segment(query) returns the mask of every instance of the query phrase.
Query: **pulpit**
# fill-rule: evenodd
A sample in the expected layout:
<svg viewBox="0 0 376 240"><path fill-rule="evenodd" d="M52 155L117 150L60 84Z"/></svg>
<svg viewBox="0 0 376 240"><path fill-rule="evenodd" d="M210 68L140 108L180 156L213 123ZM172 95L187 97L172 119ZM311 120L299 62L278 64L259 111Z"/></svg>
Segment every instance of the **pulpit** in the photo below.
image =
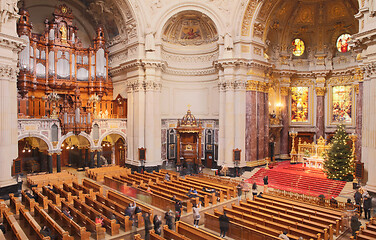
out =
<svg viewBox="0 0 376 240"><path fill-rule="evenodd" d="M201 122L197 120L189 109L181 120L178 120L177 128L175 129L177 134L177 157L178 155L177 162L178 166L182 165L186 167L190 172L193 168L197 169L198 166L201 166L201 160L202 152L201 141L203 128Z"/></svg>

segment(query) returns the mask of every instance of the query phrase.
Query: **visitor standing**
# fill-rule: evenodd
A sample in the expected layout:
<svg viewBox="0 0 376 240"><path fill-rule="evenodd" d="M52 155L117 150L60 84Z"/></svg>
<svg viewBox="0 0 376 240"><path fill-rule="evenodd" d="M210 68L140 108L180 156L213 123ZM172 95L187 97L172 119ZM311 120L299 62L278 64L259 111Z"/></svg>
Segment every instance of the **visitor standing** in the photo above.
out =
<svg viewBox="0 0 376 240"><path fill-rule="evenodd" d="M264 185L264 191L266 194L268 187L268 177L266 174L263 179Z"/></svg>
<svg viewBox="0 0 376 240"><path fill-rule="evenodd" d="M352 236L354 236L355 239L356 236L356 232L359 231L361 224L359 220L357 215L353 215L351 218L351 222Z"/></svg>
<svg viewBox="0 0 376 240"><path fill-rule="evenodd" d="M153 222L154 226L154 230L156 234L161 235L161 226L162 224L161 217L157 215L154 215Z"/></svg>
<svg viewBox="0 0 376 240"><path fill-rule="evenodd" d="M150 231L152 227L151 226L150 217L149 213L146 212L143 217L144 217L144 221L145 233L145 240L149 240L150 238Z"/></svg>
<svg viewBox="0 0 376 240"><path fill-rule="evenodd" d="M200 213L201 205L199 202L199 205L195 204L194 205L192 209L193 213L194 225L197 229L198 228L200 217L201 219Z"/></svg>
<svg viewBox="0 0 376 240"><path fill-rule="evenodd" d="M237 193L238 199L238 203L240 203L242 194L242 187L240 183L237 185Z"/></svg>
<svg viewBox="0 0 376 240"><path fill-rule="evenodd" d="M365 215L365 219L370 219L370 213L372 206L372 198L368 193L364 196L363 201L363 206Z"/></svg>
<svg viewBox="0 0 376 240"><path fill-rule="evenodd" d="M255 181L252 186L252 197L253 201L256 195L257 196L258 191L257 190L257 185Z"/></svg>
<svg viewBox="0 0 376 240"><path fill-rule="evenodd" d="M229 219L226 214L226 211L225 211L222 213L224 214L219 217L220 229L220 237L225 238L226 232L228 231L229 225Z"/></svg>

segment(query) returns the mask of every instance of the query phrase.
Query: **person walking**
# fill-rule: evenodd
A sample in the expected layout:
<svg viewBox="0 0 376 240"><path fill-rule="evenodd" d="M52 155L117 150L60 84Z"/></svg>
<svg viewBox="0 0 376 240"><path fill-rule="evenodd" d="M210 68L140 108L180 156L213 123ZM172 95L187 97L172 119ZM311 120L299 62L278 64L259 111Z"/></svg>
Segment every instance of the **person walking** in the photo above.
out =
<svg viewBox="0 0 376 240"><path fill-rule="evenodd" d="M144 221L145 233L145 240L149 240L150 238L150 231L152 227L151 224L150 217L149 213L146 212L143 217L144 217Z"/></svg>
<svg viewBox="0 0 376 240"><path fill-rule="evenodd" d="M173 230L173 219L172 212L170 209L167 213L166 211L165 218L166 224L167 224L169 229L172 230Z"/></svg>
<svg viewBox="0 0 376 240"><path fill-rule="evenodd" d="M154 215L153 221L154 229L155 233L159 235L161 235L161 226L162 224L161 217L157 215Z"/></svg>
<svg viewBox="0 0 376 240"><path fill-rule="evenodd" d="M229 228L229 219L226 214L226 211L225 211L222 213L224 214L219 217L220 229L220 237L225 238L225 236Z"/></svg>
<svg viewBox="0 0 376 240"><path fill-rule="evenodd" d="M179 221L181 216L182 206L181 200L180 202L179 200L175 202L175 222Z"/></svg>
<svg viewBox="0 0 376 240"><path fill-rule="evenodd" d="M195 204L194 205L192 209L193 213L194 225L197 229L198 228L200 217L201 219L200 213L201 205L199 202L199 205Z"/></svg>

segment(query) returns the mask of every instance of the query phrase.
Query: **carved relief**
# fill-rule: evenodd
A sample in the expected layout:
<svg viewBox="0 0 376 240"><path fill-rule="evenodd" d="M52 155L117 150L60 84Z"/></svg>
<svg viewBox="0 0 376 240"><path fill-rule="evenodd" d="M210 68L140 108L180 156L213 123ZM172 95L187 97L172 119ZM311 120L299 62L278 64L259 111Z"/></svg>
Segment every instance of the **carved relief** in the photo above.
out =
<svg viewBox="0 0 376 240"><path fill-rule="evenodd" d="M280 92L282 96L288 96L289 94L289 87L281 87Z"/></svg>
<svg viewBox="0 0 376 240"><path fill-rule="evenodd" d="M328 79L328 84L335 85L345 85L353 82L354 81L354 77L352 76L340 76L336 77L333 77Z"/></svg>
<svg viewBox="0 0 376 240"><path fill-rule="evenodd" d="M316 95L319 96L324 96L326 91L326 88L324 87L316 87Z"/></svg>
<svg viewBox="0 0 376 240"><path fill-rule="evenodd" d="M254 52L253 50L254 54L261 56L262 52L262 49L257 47L254 47Z"/></svg>
<svg viewBox="0 0 376 240"><path fill-rule="evenodd" d="M254 36L256 36L262 38L262 37L264 33L264 27L262 23L255 23L254 25L253 32Z"/></svg>
<svg viewBox="0 0 376 240"><path fill-rule="evenodd" d="M258 1L254 0L251 0L249 3L245 12L243 20L242 25L241 35L244 36L249 36L250 32L250 26L252 19L253 15L258 4Z"/></svg>
<svg viewBox="0 0 376 240"><path fill-rule="evenodd" d="M19 10L17 6L17 0L9 0L7 1L1 1L1 9L0 11L1 23L4 24L10 19L14 19L14 18L18 19L19 17L18 12Z"/></svg>

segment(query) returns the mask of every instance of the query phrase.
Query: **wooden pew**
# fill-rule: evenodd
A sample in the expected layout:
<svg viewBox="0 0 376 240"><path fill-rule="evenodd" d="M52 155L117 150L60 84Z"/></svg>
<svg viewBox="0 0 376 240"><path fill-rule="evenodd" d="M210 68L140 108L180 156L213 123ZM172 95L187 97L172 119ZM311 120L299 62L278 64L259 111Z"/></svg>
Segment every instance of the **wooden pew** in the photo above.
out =
<svg viewBox="0 0 376 240"><path fill-rule="evenodd" d="M102 195L103 195L103 190L102 186L92 181L85 179L83 179L82 184L84 186L88 188L94 189L93 190L93 191Z"/></svg>
<svg viewBox="0 0 376 240"><path fill-rule="evenodd" d="M58 187L60 186L54 185L53 186L54 190L60 195L60 197L64 198L67 202L72 203L73 201L72 193L64 190L65 189Z"/></svg>
<svg viewBox="0 0 376 240"><path fill-rule="evenodd" d="M43 196L44 195L48 197L48 199L52 200L52 202L58 206L61 206L61 199L59 194L57 194L51 190L46 186L43 186L42 189Z"/></svg>
<svg viewBox="0 0 376 240"><path fill-rule="evenodd" d="M54 216L54 219L58 219L63 223L63 227L68 228L69 234L72 236L79 236L81 240L87 240L90 238L91 234L90 232L86 231L86 227L81 227L78 223L71 219L62 212L57 206L50 203L48 207L48 212ZM67 203L63 200L61 204L65 206Z"/></svg>
<svg viewBox="0 0 376 240"><path fill-rule="evenodd" d="M95 218L100 215L103 219L105 228L108 230L111 236L119 234L119 230L120 226L121 225L117 224L115 219L111 220L110 219L93 208L89 206L80 200L76 199L74 199L74 207L78 210L79 210L87 216L94 221L95 221Z"/></svg>
<svg viewBox="0 0 376 240"><path fill-rule="evenodd" d="M89 188L85 186L79 184L75 182L72 182L72 187L75 189L79 190L83 192L83 194L89 195L89 197L94 198L95 196L95 194L92 188Z"/></svg>
<svg viewBox="0 0 376 240"><path fill-rule="evenodd" d="M226 192L227 190L227 196L229 200L232 197L236 197L237 195L237 191L236 186L231 187L221 184L213 183L207 180L192 176L186 176L186 180L196 182L194 183L204 184L209 186L209 188L214 188L221 189Z"/></svg>
<svg viewBox="0 0 376 240"><path fill-rule="evenodd" d="M59 239L66 240L74 240L74 237L70 236L67 230L66 232L61 226L56 223L56 221L40 207L38 205L33 209L35 209L34 214L35 212L35 218L39 218L41 223L47 225L51 229L53 233L57 233L53 235L58 235Z"/></svg>
<svg viewBox="0 0 376 240"><path fill-rule="evenodd" d="M95 201L99 203L108 208L112 209L116 214L115 213L116 218L123 227L124 227L125 231L126 232L131 230L132 228L132 223L129 219L129 216L125 216L124 214L125 207L105 197L98 194L96 195L96 199Z"/></svg>
<svg viewBox="0 0 376 240"><path fill-rule="evenodd" d="M76 223L81 224L86 227L87 230L95 234L95 239L99 240L101 239L105 239L105 235L106 229L102 227L102 225L98 223L99 224L96 223L82 212L74 207L74 206L69 205L66 201L62 201L62 206L63 208L67 208L70 212L71 215ZM70 219L64 214L63 213L63 218L68 219Z"/></svg>
<svg viewBox="0 0 376 240"><path fill-rule="evenodd" d="M14 195L12 192L10 195L9 193L10 203L10 208L15 210L16 215L20 214L19 213L19 209L20 209L22 204L21 203L18 198L14 197Z"/></svg>
<svg viewBox="0 0 376 240"><path fill-rule="evenodd" d="M272 216L279 217L288 220L301 223L311 227L317 228L322 230L324 229L328 229L329 239L333 240L333 229L332 224L324 224L316 222L309 220L309 215L304 215L303 213L300 217L292 215L287 212L277 211L274 210L269 208L251 204L252 202L248 203L242 202L240 202L240 206L238 206L234 204L232 204L232 208L241 211L245 213L252 213L250 214L257 212L263 213L269 215L269 219L271 215ZM324 234L324 232L321 233Z"/></svg>
<svg viewBox="0 0 376 240"><path fill-rule="evenodd" d="M279 239L280 240L278 231L272 230L258 224L254 224L253 226L245 226L230 220L229 225L229 229L226 235L234 239L251 240L275 240ZM205 212L205 227L216 232L220 232L219 223L219 216L218 216Z"/></svg>
<svg viewBox="0 0 376 240"><path fill-rule="evenodd" d="M45 237L40 233L41 227L31 215L30 212L25 209L26 208L21 207L20 210L20 220L23 221L25 227L26 225L30 230L30 235L35 235L37 240L48 240L51 238L49 237Z"/></svg>
<svg viewBox="0 0 376 240"><path fill-rule="evenodd" d="M182 182L187 184L194 188L201 189L204 187L207 188L211 189L212 188L218 191L222 191L226 197L227 200L231 199L233 197L229 188L216 186L211 185L207 183L198 182L192 179L187 179L179 178L179 182Z"/></svg>
<svg viewBox="0 0 376 240"><path fill-rule="evenodd" d="M34 194L35 195L39 196L37 197L39 205L43 207L43 209L47 209L48 207L48 203L52 201L50 200L49 200L47 196L44 196L35 186L32 190Z"/></svg>
<svg viewBox="0 0 376 240"><path fill-rule="evenodd" d="M333 221L333 225L336 226L336 235L338 236L342 220L342 218L328 214L325 213L320 211L314 210L308 208L287 204L289 203L280 202L264 198L261 198L255 197L255 201L264 203L265 205L272 206L283 207L281 208L289 209L302 213L308 214L324 219L328 220Z"/></svg>
<svg viewBox="0 0 376 240"><path fill-rule="evenodd" d="M27 177L27 181L28 185L30 188L36 186L36 187L40 187L45 186L49 184L55 184L60 185L64 182L66 183L70 183L73 181L77 181L77 176L74 175L66 171L63 171L59 173L44 174L32 175L28 175Z"/></svg>
<svg viewBox="0 0 376 240"><path fill-rule="evenodd" d="M86 194L84 196L84 194L82 190L79 190L65 183L63 183L63 190L65 190L67 192L71 192L72 196L75 196L79 198L80 199L84 199Z"/></svg>
<svg viewBox="0 0 376 240"><path fill-rule="evenodd" d="M199 189L197 189L197 191L199 195L199 197L204 198L205 195L207 198L208 199L204 202L208 201L207 202L208 205L209 201L214 205L217 204L217 197L213 191L213 193L205 192ZM177 184L171 181L167 181L163 183L163 184L167 186L171 186L175 188L179 188L186 193L190 190L190 187L182 185L183 184ZM206 203L205 206L207 206Z"/></svg>
<svg viewBox="0 0 376 240"><path fill-rule="evenodd" d="M135 201L123 195L111 190L110 190L108 191L107 192L107 198L112 200L116 201L124 206L128 206L129 204L134 202ZM153 209L143 204L138 202L137 204L141 209L143 213L146 212L150 214L151 216L153 213Z"/></svg>
<svg viewBox="0 0 376 240"><path fill-rule="evenodd" d="M6 239L2 231L0 231L0 240L6 240Z"/></svg>
<svg viewBox="0 0 376 240"><path fill-rule="evenodd" d="M174 231L169 229L167 225L164 225L163 228L163 235L166 240L190 240L190 238L185 237L185 236Z"/></svg>
<svg viewBox="0 0 376 240"><path fill-rule="evenodd" d="M34 212L34 206L38 204L38 203L35 202L35 199L31 198L28 196L27 196L25 191L23 189L21 192L22 197L21 198L22 203L24 203L26 207L27 208L31 211L29 212Z"/></svg>
<svg viewBox="0 0 376 240"><path fill-rule="evenodd" d="M273 221L267 220L265 218L261 217L257 217L253 215L245 214L241 212L237 212L236 210L230 209L224 207L224 209L223 210L227 212L227 216L231 219L233 215L234 216L248 222L262 224L266 226L277 230L282 232L286 229L289 229L289 233L293 235L298 237L301 236L305 238L305 239L309 239L311 238L319 240L321 239L321 234L314 231L312 232L313 231L307 232L311 229L308 229L301 225L297 224L290 222L281 218L273 218ZM326 234L326 238L324 238L324 240L328 240L328 236ZM325 228L325 232L327 231ZM319 228L318 231L320 231ZM216 209L215 212L216 214Z"/></svg>
<svg viewBox="0 0 376 240"><path fill-rule="evenodd" d="M177 221L179 222L176 222L176 232L185 236L188 238L198 240L217 240L221 239L221 238L203 230L198 228L196 228L193 226L181 221Z"/></svg>
<svg viewBox="0 0 376 240"><path fill-rule="evenodd" d="M15 239L20 240L27 240L29 239L16 220L14 216L11 212L7 211L6 210L3 214L3 224L4 224L7 231L12 230L11 232Z"/></svg>

